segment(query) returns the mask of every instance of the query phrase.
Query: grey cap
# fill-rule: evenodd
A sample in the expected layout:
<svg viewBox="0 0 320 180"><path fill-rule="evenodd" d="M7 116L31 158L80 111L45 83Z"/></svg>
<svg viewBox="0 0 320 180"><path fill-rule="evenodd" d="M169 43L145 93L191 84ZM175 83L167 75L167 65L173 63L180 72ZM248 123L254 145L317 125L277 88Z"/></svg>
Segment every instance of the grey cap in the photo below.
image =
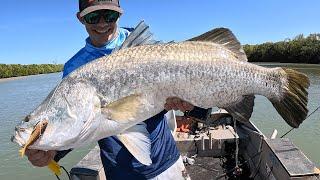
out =
<svg viewBox="0 0 320 180"><path fill-rule="evenodd" d="M79 0L79 7L80 17L82 17L91 12L98 10L104 9L116 11L122 14L123 12L122 8L120 7L119 0Z"/></svg>

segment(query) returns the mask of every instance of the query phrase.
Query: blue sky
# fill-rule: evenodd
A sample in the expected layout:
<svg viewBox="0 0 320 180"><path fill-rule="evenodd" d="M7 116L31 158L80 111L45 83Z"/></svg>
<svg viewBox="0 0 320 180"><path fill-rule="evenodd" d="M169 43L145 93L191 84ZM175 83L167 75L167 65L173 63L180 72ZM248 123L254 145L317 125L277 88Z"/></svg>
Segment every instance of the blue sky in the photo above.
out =
<svg viewBox="0 0 320 180"><path fill-rule="evenodd" d="M121 18L120 22L120 26L126 26L133 27L141 20L145 20L158 39L165 40L173 40L180 41L205 32L215 27L227 27L231 29L238 38L242 44L254 44L273 41L273 42L291 38L302 33L306 35L317 32L320 33L320 14L319 10L320 4L320 0L222 0L200 0L196 1L192 0L122 0L121 5L125 12ZM78 10L78 0L1 0L0 22L0 63L11 64L21 64L64 63L75 54L78 50L84 46L84 41L87 35L83 25L78 22L75 16Z"/></svg>

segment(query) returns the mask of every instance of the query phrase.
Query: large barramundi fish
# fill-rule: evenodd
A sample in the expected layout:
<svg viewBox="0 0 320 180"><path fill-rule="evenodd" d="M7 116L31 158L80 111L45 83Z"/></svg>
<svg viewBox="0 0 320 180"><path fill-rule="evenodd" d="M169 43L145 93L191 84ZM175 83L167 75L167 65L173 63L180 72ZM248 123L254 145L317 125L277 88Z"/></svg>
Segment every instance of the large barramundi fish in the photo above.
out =
<svg viewBox="0 0 320 180"><path fill-rule="evenodd" d="M168 97L178 97L197 106L204 108L217 107L225 109L238 121L247 122L252 114L254 103L254 95L261 95L268 98L278 112L289 125L296 128L305 120L308 112L307 108L308 96L307 89L310 83L307 76L292 69L280 68L267 68L246 62L247 58L240 44L230 30L223 28L215 29L195 38L182 42L178 42L146 44L150 39L141 23L127 40L121 48L109 55L95 60L77 69L64 78L49 95L43 103L26 117L24 121L16 127L13 140L23 147L22 155L26 148L45 150L64 150L81 146L105 137L116 135L137 160L144 164L148 165L152 163L150 157L150 141L148 132L143 121L163 111L165 102ZM140 33L144 34L144 39Z"/></svg>

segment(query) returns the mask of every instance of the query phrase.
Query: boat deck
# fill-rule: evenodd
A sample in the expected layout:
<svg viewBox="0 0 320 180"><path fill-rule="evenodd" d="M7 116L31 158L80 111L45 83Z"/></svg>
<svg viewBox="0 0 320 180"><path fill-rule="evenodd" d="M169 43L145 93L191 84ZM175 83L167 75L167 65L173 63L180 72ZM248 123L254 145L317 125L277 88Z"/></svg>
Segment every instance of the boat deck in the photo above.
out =
<svg viewBox="0 0 320 180"><path fill-rule="evenodd" d="M218 123L201 130L196 133L191 134L187 133L176 133L174 137L177 145L184 160L187 171L192 180L230 179L236 179L238 180L245 179L318 179L320 172L308 158L288 139L283 138L279 139L267 139L252 123L242 124L237 122L236 130L234 130L232 121L228 118L224 118ZM106 180L99 155L99 147L97 146L81 161L70 171L72 179L95 180ZM238 165L236 166L236 160Z"/></svg>
<svg viewBox="0 0 320 180"><path fill-rule="evenodd" d="M226 179L226 176L224 176L224 170L221 166L221 162L219 158L209 157L196 157L193 165L190 165L186 164L186 168L189 175L192 180L201 180L208 179L210 176L213 180L214 178L215 177L220 177L221 175L221 179Z"/></svg>

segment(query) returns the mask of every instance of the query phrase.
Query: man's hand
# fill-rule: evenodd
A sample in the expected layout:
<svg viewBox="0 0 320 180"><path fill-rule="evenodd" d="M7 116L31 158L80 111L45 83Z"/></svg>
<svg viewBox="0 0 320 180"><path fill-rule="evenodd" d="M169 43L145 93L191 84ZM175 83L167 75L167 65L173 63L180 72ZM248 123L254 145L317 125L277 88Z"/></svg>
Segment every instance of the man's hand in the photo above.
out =
<svg viewBox="0 0 320 180"><path fill-rule="evenodd" d="M191 111L194 107L191 103L184 101L179 98L175 97L171 97L166 99L166 104L165 102L164 108L168 111L173 109L174 110L179 110L183 112L187 111Z"/></svg>
<svg viewBox="0 0 320 180"><path fill-rule="evenodd" d="M25 153L25 154L28 158L32 165L39 167L43 167L48 165L54 158L57 152L53 150L47 151L38 150L32 149L27 149Z"/></svg>

